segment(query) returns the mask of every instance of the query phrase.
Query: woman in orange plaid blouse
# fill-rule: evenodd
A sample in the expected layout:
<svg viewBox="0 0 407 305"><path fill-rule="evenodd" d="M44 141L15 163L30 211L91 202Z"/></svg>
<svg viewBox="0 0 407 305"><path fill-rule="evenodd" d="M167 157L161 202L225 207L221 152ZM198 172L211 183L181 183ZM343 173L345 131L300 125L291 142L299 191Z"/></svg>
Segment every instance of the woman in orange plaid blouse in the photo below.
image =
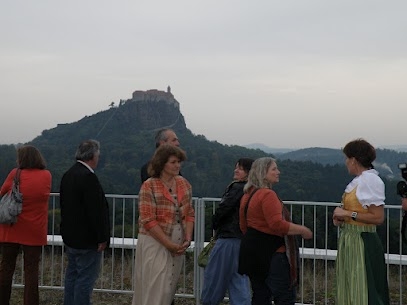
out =
<svg viewBox="0 0 407 305"><path fill-rule="evenodd" d="M151 178L145 181L141 187L139 195L139 231L136 251L135 266L134 292L132 305L149 305L153 304L170 305L175 294L177 284L181 271L185 251L190 246L194 223L194 212L192 204L192 188L189 182L179 174L181 162L186 159L186 155L180 148L166 144L157 149L149 166L148 171Z"/></svg>

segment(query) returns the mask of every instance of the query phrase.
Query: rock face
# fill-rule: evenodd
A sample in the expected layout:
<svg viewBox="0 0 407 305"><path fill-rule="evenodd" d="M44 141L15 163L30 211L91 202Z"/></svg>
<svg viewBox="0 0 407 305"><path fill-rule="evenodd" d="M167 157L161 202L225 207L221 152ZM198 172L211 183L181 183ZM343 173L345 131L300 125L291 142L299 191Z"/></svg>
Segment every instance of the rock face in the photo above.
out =
<svg viewBox="0 0 407 305"><path fill-rule="evenodd" d="M127 122L138 130L146 131L159 129L165 127L180 130L186 129L185 121L183 116L180 111L180 105L168 88L167 92L157 90L137 91L133 92L132 99L130 99L120 103L118 114L122 120L127 121L130 119L134 122Z"/></svg>

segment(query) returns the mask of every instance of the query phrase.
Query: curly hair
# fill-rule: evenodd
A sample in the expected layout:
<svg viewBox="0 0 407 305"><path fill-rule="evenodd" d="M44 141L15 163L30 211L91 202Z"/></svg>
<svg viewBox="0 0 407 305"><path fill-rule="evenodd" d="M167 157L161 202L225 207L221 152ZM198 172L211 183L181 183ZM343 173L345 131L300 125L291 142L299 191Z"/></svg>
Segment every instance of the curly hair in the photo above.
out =
<svg viewBox="0 0 407 305"><path fill-rule="evenodd" d="M175 156L181 161L186 161L186 155L184 151L178 147L168 144L161 144L157 149L154 154L148 167L148 174L152 177L158 178L163 170L165 165L171 156Z"/></svg>

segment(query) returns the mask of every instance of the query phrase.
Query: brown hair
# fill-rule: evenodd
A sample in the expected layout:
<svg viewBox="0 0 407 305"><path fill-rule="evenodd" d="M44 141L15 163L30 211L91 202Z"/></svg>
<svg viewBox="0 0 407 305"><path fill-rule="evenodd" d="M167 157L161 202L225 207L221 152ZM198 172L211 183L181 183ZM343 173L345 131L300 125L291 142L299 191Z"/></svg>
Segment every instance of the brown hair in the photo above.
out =
<svg viewBox="0 0 407 305"><path fill-rule="evenodd" d="M178 147L168 144L163 144L158 147L153 156L149 165L148 170L148 174L152 177L158 178L163 170L165 165L171 156L175 156L181 161L186 161L186 155L184 151Z"/></svg>
<svg viewBox="0 0 407 305"><path fill-rule="evenodd" d="M236 163L237 165L242 167L246 174L249 174L249 172L251 168L252 164L254 161L253 159L249 158L240 158Z"/></svg>
<svg viewBox="0 0 407 305"><path fill-rule="evenodd" d="M376 152L374 147L368 142L362 138L358 138L346 144L342 151L349 158L355 158L363 167L368 168L374 168L372 163L376 158Z"/></svg>
<svg viewBox="0 0 407 305"><path fill-rule="evenodd" d="M35 147L31 145L23 145L25 146L20 146L17 151L17 160L18 168L23 169L44 169L46 168L46 164L45 160L39 150Z"/></svg>

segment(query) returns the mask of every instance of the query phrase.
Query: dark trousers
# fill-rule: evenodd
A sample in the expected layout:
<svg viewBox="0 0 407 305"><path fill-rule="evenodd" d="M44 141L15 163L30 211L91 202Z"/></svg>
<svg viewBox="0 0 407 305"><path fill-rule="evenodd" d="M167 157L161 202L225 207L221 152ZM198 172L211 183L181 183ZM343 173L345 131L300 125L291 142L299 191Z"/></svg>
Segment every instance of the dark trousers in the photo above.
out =
<svg viewBox="0 0 407 305"><path fill-rule="evenodd" d="M30 246L13 243L1 243L1 250L0 277L0 305L9 305L11 293L13 276L15 269L17 257L19 253L21 247L23 252L24 268L24 305L39 305L38 279L39 269L39 264L41 253L41 246Z"/></svg>
<svg viewBox="0 0 407 305"><path fill-rule="evenodd" d="M271 305L272 299L276 305L295 305L296 293L295 288L291 287L290 274L290 267L286 253L279 253L277 252L273 254L270 265L269 273L266 280L260 280L256 278L250 278L253 292L252 301L252 305Z"/></svg>

